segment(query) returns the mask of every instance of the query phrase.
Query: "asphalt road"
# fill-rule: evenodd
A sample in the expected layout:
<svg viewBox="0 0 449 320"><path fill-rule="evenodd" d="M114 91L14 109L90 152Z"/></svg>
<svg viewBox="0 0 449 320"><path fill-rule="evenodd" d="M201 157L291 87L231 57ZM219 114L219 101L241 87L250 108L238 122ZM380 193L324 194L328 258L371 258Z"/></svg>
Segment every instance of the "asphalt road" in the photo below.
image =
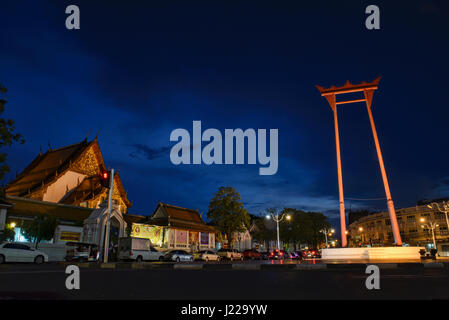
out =
<svg viewBox="0 0 449 320"><path fill-rule="evenodd" d="M196 270L100 269L80 269L80 290L67 290L65 286L66 277L64 265L3 265L0 269L0 299L151 299L163 300L168 299L234 300L245 299L259 300L294 299L449 299L449 268L436 269L410 268L385 269L380 272L380 290L368 290L365 286L366 275L363 270L281 270Z"/></svg>

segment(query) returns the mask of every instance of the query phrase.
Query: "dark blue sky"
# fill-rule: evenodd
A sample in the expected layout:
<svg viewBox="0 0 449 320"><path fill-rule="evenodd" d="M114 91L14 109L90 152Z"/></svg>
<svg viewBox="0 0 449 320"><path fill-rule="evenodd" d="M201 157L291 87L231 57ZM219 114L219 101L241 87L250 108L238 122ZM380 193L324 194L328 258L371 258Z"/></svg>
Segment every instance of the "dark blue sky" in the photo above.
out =
<svg viewBox="0 0 449 320"><path fill-rule="evenodd" d="M9 89L6 116L15 119L17 130L26 138L26 144L12 147L7 158L13 172L6 177L8 181L50 143L55 148L81 141L91 130L90 140L100 129L99 142L107 165L118 168L133 205L130 213L150 215L159 201L206 211L209 200L221 185L230 185L238 189L249 212L256 213L272 206L324 211L333 219L338 211L338 197L333 120L329 106L314 86L342 85L347 79L353 82L370 81L381 75L380 89L374 94L373 109L395 207L413 206L421 198L448 196L449 117L447 80L449 72L447 33L449 29L448 6L446 1L343 1L316 1L305 4L301 1L192 1L186 2L160 1L69 1L3 1L0 13L0 82ZM178 127L192 130L192 120L202 120L203 129L250 128L279 128L279 170L275 176L258 176L259 165L208 166L204 165L176 166L170 163L170 132ZM366 109L362 103L342 106L339 110L345 197L376 198L385 196ZM370 31L365 28L365 7L370 4L378 4L381 11L381 30ZM65 27L65 7L70 4L78 4L81 11L81 29L68 31ZM387 209L384 201L346 202L347 209L363 207L379 210Z"/></svg>

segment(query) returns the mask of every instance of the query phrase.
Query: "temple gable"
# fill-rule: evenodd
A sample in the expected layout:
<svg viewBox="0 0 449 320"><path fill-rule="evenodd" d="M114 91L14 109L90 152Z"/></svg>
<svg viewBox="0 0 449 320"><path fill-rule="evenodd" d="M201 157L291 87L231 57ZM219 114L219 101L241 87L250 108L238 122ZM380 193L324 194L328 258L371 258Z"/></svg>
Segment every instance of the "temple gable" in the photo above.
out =
<svg viewBox="0 0 449 320"><path fill-rule="evenodd" d="M103 187L100 181L100 172L106 168L98 143L96 138L88 143L86 139L79 143L54 150L49 150L44 154L40 154L12 181L6 187L5 193L9 196L15 196L58 203L95 208L107 197L107 188ZM131 205L118 173L114 176L113 198L124 213Z"/></svg>

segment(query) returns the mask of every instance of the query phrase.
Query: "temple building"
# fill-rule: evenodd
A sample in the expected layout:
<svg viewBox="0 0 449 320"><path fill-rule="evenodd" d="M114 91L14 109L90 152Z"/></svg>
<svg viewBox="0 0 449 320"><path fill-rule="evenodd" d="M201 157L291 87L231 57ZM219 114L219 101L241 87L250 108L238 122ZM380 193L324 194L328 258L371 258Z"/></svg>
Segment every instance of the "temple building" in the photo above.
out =
<svg viewBox="0 0 449 320"><path fill-rule="evenodd" d="M57 219L57 226L53 242L58 243L69 241L91 241L98 238L104 223L105 204L108 196L108 188L102 186L100 179L100 171L107 170L96 138L89 142L87 138L78 143L39 154L14 180L7 184L3 191L2 205L0 209L0 233L7 227L14 229L16 236L15 241L27 241L21 234L21 226L28 221L32 221L41 216L51 216ZM142 220L142 216L127 215L127 211L132 205L123 186L119 173L115 173L114 178L113 199L113 211L115 215L111 221L112 227L117 228L117 236L124 236L127 220L131 223Z"/></svg>
<svg viewBox="0 0 449 320"><path fill-rule="evenodd" d="M100 172L106 168L98 143L97 138L88 143L87 138L79 143L54 150L48 150L45 154L40 153L17 177L6 186L5 191L6 196L18 197L63 204L92 208L97 208L107 195L107 189L100 184ZM126 213L131 205L124 188L118 172L114 177L114 185L113 198L118 203L122 213Z"/></svg>
<svg viewBox="0 0 449 320"><path fill-rule="evenodd" d="M198 210L189 209L159 202L152 215L147 219L141 223L133 223L131 236L150 239L153 245L163 249L181 249L189 251L195 251L215 248L215 228L206 224L201 217Z"/></svg>
<svg viewBox="0 0 449 320"><path fill-rule="evenodd" d="M96 138L90 142L86 139L78 143L39 154L19 175L4 188L4 195L0 197L0 236L7 228L15 232L14 241L33 241L33 239L27 239L22 232L28 223L40 223L39 217L56 217L57 223L51 243L64 246L67 241L87 242L97 244L101 249L104 243L107 215L107 200L109 189L101 184L100 173L107 169ZM127 213L132 204L128 199L119 174L114 174L114 183L110 221L110 245L117 245L119 237L126 237L131 231L131 236L150 239L154 245L164 250L181 249L192 251L215 248L215 228L206 224L197 210L184 208L159 202L151 216L134 215ZM61 258L54 256L54 261Z"/></svg>

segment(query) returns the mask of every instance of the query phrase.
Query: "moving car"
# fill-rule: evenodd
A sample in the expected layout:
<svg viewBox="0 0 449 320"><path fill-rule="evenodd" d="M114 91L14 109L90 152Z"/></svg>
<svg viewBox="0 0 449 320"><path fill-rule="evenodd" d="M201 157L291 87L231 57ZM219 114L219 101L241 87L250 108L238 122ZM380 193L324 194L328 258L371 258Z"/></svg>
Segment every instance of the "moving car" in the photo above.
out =
<svg viewBox="0 0 449 320"><path fill-rule="evenodd" d="M294 251L289 254L291 254L291 258L294 259L298 260L302 260L303 256L302 252L300 251Z"/></svg>
<svg viewBox="0 0 449 320"><path fill-rule="evenodd" d="M194 259L193 255L183 250L172 250L168 252L163 256L163 260L168 261L174 261L178 262L183 261L193 261Z"/></svg>
<svg viewBox="0 0 449 320"><path fill-rule="evenodd" d="M283 250L279 250L277 249L273 251L271 251L269 256L268 259L290 259L292 258L291 254Z"/></svg>
<svg viewBox="0 0 449 320"><path fill-rule="evenodd" d="M243 251L243 255L245 259L252 259L252 260L256 259L261 260L262 258L262 254L256 250L254 249L249 249L251 250L247 250Z"/></svg>
<svg viewBox="0 0 449 320"><path fill-rule="evenodd" d="M235 260L243 260L244 257L243 256L241 253L234 249L223 249L225 248L218 250L218 255L224 259L228 259L232 261Z"/></svg>
<svg viewBox="0 0 449 320"><path fill-rule="evenodd" d="M0 264L7 262L33 262L37 264L41 264L48 261L48 255L43 252L33 248L26 244L21 243L9 242L5 242L0 245Z"/></svg>
<svg viewBox="0 0 449 320"><path fill-rule="evenodd" d="M65 261L75 261L79 262L92 261L98 261L100 253L99 254L98 246L94 244L85 243L77 242L66 242L67 250L65 258Z"/></svg>
<svg viewBox="0 0 449 320"><path fill-rule="evenodd" d="M129 237L124 238L119 238L119 254L118 258L121 260L133 260L137 262L158 260L161 261L163 260L164 252L160 252L151 245L151 241L149 239Z"/></svg>
<svg viewBox="0 0 449 320"><path fill-rule="evenodd" d="M305 251L303 257L306 258L321 258L321 254L320 250L316 249L309 249Z"/></svg>
<svg viewBox="0 0 449 320"><path fill-rule="evenodd" d="M195 260L212 261L220 261L221 259L221 257L216 253L210 250L204 250L193 254Z"/></svg>

